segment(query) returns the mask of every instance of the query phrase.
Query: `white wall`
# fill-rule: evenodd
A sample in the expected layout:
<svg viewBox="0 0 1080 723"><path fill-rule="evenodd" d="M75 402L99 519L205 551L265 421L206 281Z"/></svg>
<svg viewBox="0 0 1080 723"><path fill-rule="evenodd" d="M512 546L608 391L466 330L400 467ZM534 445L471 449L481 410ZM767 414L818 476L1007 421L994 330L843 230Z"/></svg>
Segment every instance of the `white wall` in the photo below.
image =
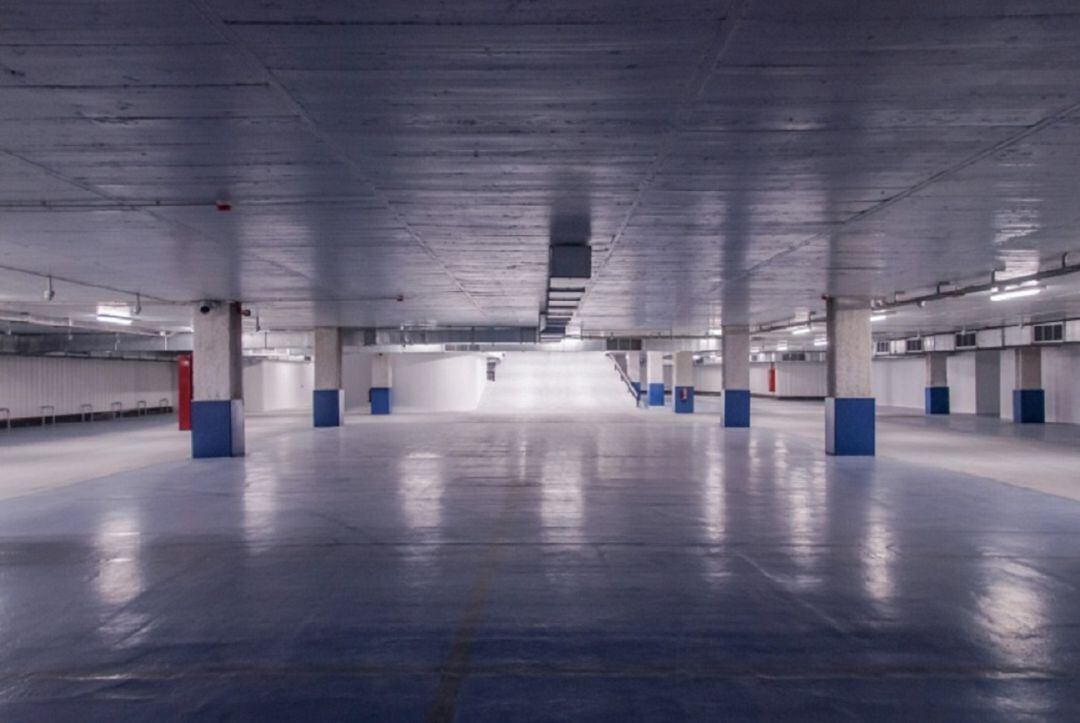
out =
<svg viewBox="0 0 1080 723"><path fill-rule="evenodd" d="M12 418L39 417L41 405L55 405L57 415L78 414L83 403L92 404L94 412L108 412L112 402L120 401L124 410L134 409L138 401L145 401L149 407L158 407L160 399L168 399L168 406L173 406L176 398L176 366L174 362L17 356L0 356L0 407L10 408Z"/></svg>
<svg viewBox="0 0 1080 723"><path fill-rule="evenodd" d="M390 354L392 374L392 407L394 412L425 411L466 411L477 408L486 382L486 356L482 354L454 353L409 353ZM369 408L369 391L372 385L372 352L347 352L343 357L343 385L345 392L345 405L347 410L363 410Z"/></svg>
<svg viewBox="0 0 1080 723"><path fill-rule="evenodd" d="M826 394L826 365L822 362L776 362L775 366L776 370L776 394L777 398L792 397L803 397L824 398Z"/></svg>
<svg viewBox="0 0 1080 723"><path fill-rule="evenodd" d="M756 364L752 363L750 366L750 390L752 394L761 395L766 395L770 394L768 387L768 379L770 364Z"/></svg>
<svg viewBox="0 0 1080 723"><path fill-rule="evenodd" d="M949 355L947 359L947 372L948 380L950 413L959 414L976 414L976 390L975 373L976 361L975 352L968 351Z"/></svg>
<svg viewBox="0 0 1080 723"><path fill-rule="evenodd" d="M342 379L345 399L344 403L347 411L365 409L370 409L369 392L372 385L372 354L368 352L346 352L343 356Z"/></svg>
<svg viewBox="0 0 1080 723"><path fill-rule="evenodd" d="M486 356L479 354L422 353L403 353L392 356L392 407L394 411L469 411L477 408L486 383Z"/></svg>
<svg viewBox="0 0 1080 723"><path fill-rule="evenodd" d="M1015 384L1015 376L1016 372L1015 361L1015 353L1013 349L1007 349L1001 352L1001 373L1000 382L1001 404L1001 416L1002 418L1011 420L1013 411L1012 396Z"/></svg>
<svg viewBox="0 0 1080 723"><path fill-rule="evenodd" d="M750 385L752 394L769 395L779 398L824 398L826 391L826 366L823 362L790 361L773 363L776 370L776 392L771 394L768 390L769 363L750 363Z"/></svg>
<svg viewBox="0 0 1080 723"><path fill-rule="evenodd" d="M723 368L722 364L703 364L694 366L694 381L695 393L706 392L720 393L723 389L723 377L722 372Z"/></svg>
<svg viewBox="0 0 1080 723"><path fill-rule="evenodd" d="M874 359L872 370L874 393L877 405L884 406L925 409L925 396L926 362L923 357Z"/></svg>
<svg viewBox="0 0 1080 723"><path fill-rule="evenodd" d="M1046 417L1048 422L1058 422L1080 424L1080 352L1080 347L1069 346L1067 347L1044 348L1042 363L1043 384L1046 396Z"/></svg>
<svg viewBox="0 0 1080 723"><path fill-rule="evenodd" d="M244 403L246 412L262 412L292 410L310 410L312 406L312 398L314 367L313 362L299 362L268 360L245 360L243 371Z"/></svg>

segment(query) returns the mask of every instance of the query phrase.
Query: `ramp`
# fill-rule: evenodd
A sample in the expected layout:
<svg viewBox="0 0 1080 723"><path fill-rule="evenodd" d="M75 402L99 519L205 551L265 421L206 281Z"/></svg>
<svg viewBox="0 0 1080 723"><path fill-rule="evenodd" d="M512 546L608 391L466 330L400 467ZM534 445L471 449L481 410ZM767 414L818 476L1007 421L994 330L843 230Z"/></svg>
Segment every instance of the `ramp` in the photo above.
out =
<svg viewBox="0 0 1080 723"><path fill-rule="evenodd" d="M509 352L497 368L495 381L487 384L478 409L483 412L565 412L588 411L604 412L631 411L635 409L635 403L615 368L613 361L602 352Z"/></svg>

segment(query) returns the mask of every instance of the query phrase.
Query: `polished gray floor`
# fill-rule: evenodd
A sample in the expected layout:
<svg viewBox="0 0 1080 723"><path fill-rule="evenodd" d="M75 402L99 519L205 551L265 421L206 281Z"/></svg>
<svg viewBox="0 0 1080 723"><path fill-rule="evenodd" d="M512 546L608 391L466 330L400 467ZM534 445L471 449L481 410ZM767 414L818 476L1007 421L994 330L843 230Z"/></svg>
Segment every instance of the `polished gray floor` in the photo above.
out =
<svg viewBox="0 0 1080 723"><path fill-rule="evenodd" d="M813 441L770 429L723 430L712 415L619 414L407 416L351 419L344 429L296 429L270 437L242 460L177 460L5 501L0 511L0 718L7 720L227 719L512 720L950 719L957 720L1076 719L1080 712L1080 503L973 477L890 459L829 459Z"/></svg>

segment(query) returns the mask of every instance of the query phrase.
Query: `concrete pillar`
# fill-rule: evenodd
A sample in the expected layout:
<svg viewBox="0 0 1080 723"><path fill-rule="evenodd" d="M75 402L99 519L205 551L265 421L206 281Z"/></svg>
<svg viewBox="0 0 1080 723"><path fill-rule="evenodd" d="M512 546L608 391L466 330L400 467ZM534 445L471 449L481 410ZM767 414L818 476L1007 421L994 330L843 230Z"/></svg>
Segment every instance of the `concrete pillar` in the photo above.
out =
<svg viewBox="0 0 1080 723"><path fill-rule="evenodd" d="M192 457L197 458L243 456L245 452L242 370L242 335L240 304L226 302L204 303L197 305L193 315L193 390L191 412Z"/></svg>
<svg viewBox="0 0 1080 723"><path fill-rule="evenodd" d="M337 327L319 327L314 330L314 379L313 402L313 421L315 427L338 427L344 422L344 392L342 382L342 347L340 331Z"/></svg>
<svg viewBox="0 0 1080 723"><path fill-rule="evenodd" d="M1013 421L1017 423L1045 423L1045 394L1042 387L1041 356L1042 348L1030 346L1015 349L1015 362L1016 374L1013 395Z"/></svg>
<svg viewBox="0 0 1080 723"><path fill-rule="evenodd" d="M676 413L694 413L694 365L693 352L687 351L674 352L673 359L673 408Z"/></svg>
<svg viewBox="0 0 1080 723"><path fill-rule="evenodd" d="M875 451L875 403L872 386L872 340L869 304L864 300L830 297L827 301L827 333L828 339L827 362L826 435L826 453L834 455L873 455Z"/></svg>
<svg viewBox="0 0 1080 723"><path fill-rule="evenodd" d="M370 391L372 415L382 415L391 413L392 372L391 365L391 358L388 354L378 353L372 357L372 385Z"/></svg>
<svg viewBox="0 0 1080 723"><path fill-rule="evenodd" d="M664 393L664 376L663 353L650 351L646 353L646 366L648 406L663 406L665 402Z"/></svg>
<svg viewBox="0 0 1080 723"><path fill-rule="evenodd" d="M631 351L626 353L626 371L628 376L635 391L637 398L640 402L642 390L642 382L641 353L638 351Z"/></svg>
<svg viewBox="0 0 1080 723"><path fill-rule="evenodd" d="M943 414L948 415L950 411L947 365L948 355L943 352L930 352L926 357L925 413L932 415Z"/></svg>
<svg viewBox="0 0 1080 723"><path fill-rule="evenodd" d="M725 427L737 428L750 426L750 335L748 326L727 325L723 327L722 346L723 406L724 406L723 423Z"/></svg>

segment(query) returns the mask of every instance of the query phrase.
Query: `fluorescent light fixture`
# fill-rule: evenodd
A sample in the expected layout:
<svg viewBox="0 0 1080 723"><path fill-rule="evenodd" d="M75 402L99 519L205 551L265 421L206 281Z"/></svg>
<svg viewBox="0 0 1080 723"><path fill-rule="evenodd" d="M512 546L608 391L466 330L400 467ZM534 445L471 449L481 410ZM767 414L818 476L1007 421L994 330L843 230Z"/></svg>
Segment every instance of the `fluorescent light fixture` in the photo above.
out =
<svg viewBox="0 0 1080 723"><path fill-rule="evenodd" d="M827 346L828 342L826 338L822 337L814 340L813 345L816 347L822 347Z"/></svg>
<svg viewBox="0 0 1080 723"><path fill-rule="evenodd" d="M785 342L781 342L777 344L776 349L778 351L787 351L788 349L788 344Z"/></svg>
<svg viewBox="0 0 1080 723"><path fill-rule="evenodd" d="M1040 293L1044 288L1034 284L1034 282L1027 283L1015 286L1007 286L1000 290L995 286L991 291L990 300L995 302L1033 296Z"/></svg>
<svg viewBox="0 0 1080 723"><path fill-rule="evenodd" d="M722 336L723 332L722 328L709 328L707 334L710 336Z"/></svg>
<svg viewBox="0 0 1080 723"><path fill-rule="evenodd" d="M128 326L132 325L133 321L131 318L111 315L109 314L97 314L96 317L97 321L105 323Z"/></svg>
<svg viewBox="0 0 1080 723"><path fill-rule="evenodd" d="M749 349L752 354L756 354L761 353L761 347L759 346L753 346Z"/></svg>
<svg viewBox="0 0 1080 723"><path fill-rule="evenodd" d="M99 322L128 326L132 324L131 311L130 307L123 305L109 305L99 304L97 307L96 318Z"/></svg>
<svg viewBox="0 0 1080 723"><path fill-rule="evenodd" d="M869 320L873 323L877 322L882 321L888 318L888 315L884 313L872 313Z"/></svg>
<svg viewBox="0 0 1080 723"><path fill-rule="evenodd" d="M790 332L794 335L802 335L809 334L813 329L808 325L806 326L802 326L795 329Z"/></svg>

